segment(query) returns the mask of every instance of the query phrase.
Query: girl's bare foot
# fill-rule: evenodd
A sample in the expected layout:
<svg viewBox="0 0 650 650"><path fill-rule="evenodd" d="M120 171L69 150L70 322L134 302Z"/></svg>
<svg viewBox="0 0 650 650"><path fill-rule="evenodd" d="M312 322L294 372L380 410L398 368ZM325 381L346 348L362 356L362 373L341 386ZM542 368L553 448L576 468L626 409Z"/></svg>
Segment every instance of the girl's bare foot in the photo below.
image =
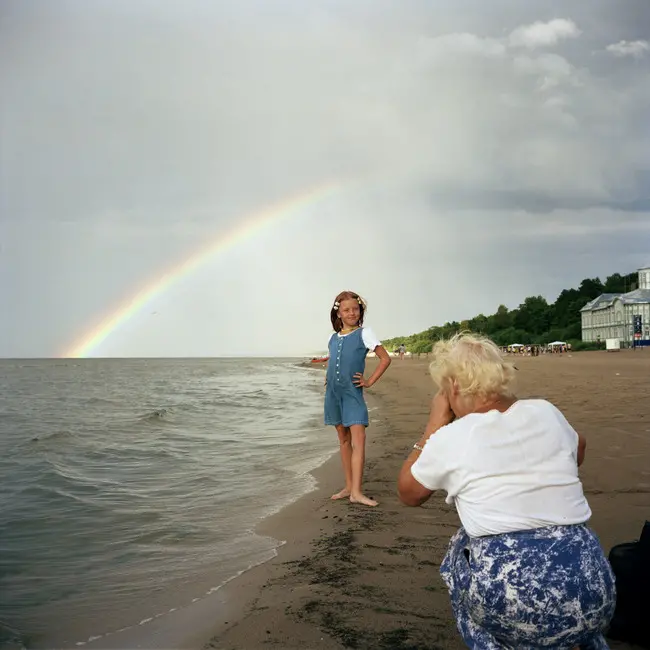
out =
<svg viewBox="0 0 650 650"><path fill-rule="evenodd" d="M362 494L354 496L350 495L350 502L364 505L373 507L378 505L378 502Z"/></svg>
<svg viewBox="0 0 650 650"><path fill-rule="evenodd" d="M344 488L339 492L333 495L332 495L331 499L333 500L337 500L349 497L350 495L350 490L346 488Z"/></svg>

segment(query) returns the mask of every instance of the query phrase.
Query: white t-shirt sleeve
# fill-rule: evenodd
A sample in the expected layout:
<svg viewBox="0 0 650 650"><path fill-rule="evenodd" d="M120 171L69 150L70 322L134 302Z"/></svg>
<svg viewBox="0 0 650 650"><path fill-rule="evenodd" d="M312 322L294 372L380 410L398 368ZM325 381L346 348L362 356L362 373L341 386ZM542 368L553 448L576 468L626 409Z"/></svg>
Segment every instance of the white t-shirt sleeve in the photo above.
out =
<svg viewBox="0 0 650 650"><path fill-rule="evenodd" d="M562 412L552 403L544 400L545 405L546 404L549 411L559 424L562 431L566 436L571 447L572 453L577 463L577 454L579 438L577 433L573 427L568 421Z"/></svg>
<svg viewBox="0 0 650 650"><path fill-rule="evenodd" d="M329 348L332 338L332 337L336 335L335 331L334 333L332 333L328 339L327 344L325 349L329 355Z"/></svg>
<svg viewBox="0 0 650 650"><path fill-rule="evenodd" d="M381 343L372 330L368 327L364 326L362 329L362 339L365 346L371 352L375 350Z"/></svg>
<svg viewBox="0 0 650 650"><path fill-rule="evenodd" d="M421 485L432 491L441 489L448 492L448 503L457 493L459 474L459 461L462 462L463 451L458 444L460 440L459 431L454 430L459 427L460 422L455 422L440 429L429 438L419 456L411 468L412 475Z"/></svg>

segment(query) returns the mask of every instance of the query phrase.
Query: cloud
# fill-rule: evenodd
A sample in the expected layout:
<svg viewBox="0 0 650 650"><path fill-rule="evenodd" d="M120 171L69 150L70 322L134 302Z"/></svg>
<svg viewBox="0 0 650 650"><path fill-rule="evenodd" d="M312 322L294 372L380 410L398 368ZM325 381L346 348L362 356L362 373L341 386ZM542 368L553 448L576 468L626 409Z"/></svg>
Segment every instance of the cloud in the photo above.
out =
<svg viewBox="0 0 650 650"><path fill-rule="evenodd" d="M605 50L617 57L624 57L629 56L637 58L643 58L650 49L650 44L645 40L637 40L629 42L625 40L622 40L617 43L608 45Z"/></svg>
<svg viewBox="0 0 650 650"><path fill-rule="evenodd" d="M522 47L532 49L556 45L559 41L570 38L577 38L582 32L572 20L566 19L554 19L547 22L542 22L538 21L528 25L523 25L518 27L510 33L508 41L512 47Z"/></svg>
<svg viewBox="0 0 650 650"><path fill-rule="evenodd" d="M0 22L0 103L4 128L0 154L0 355L50 355L60 352L135 292L270 205L333 179L341 188L326 202L311 205L216 256L158 296L150 308L137 313L96 351L103 354L183 355L318 351L328 331L326 307L342 287L352 287L370 298L373 327L383 336L395 335L518 301L531 293L551 294L588 276L628 270L647 261L647 240L638 226L649 219L650 90L643 61L607 56L604 44L640 38L635 27L650 19L650 5L635 3L634 20L599 0L595 10L577 9L569 21L562 3L549 0L544 9L514 0L443 0L434 7L422 0L408 0L409 12L388 0L302 3L286 0L257 5L189 0L185 3L131 2L91 3L66 0L56 7L9 2ZM268 323L299 322L290 335L269 333Z"/></svg>
<svg viewBox="0 0 650 650"><path fill-rule="evenodd" d="M420 41L422 57L452 56L459 55L471 55L491 57L502 57L506 52L506 45L498 39L481 37L477 35L469 33L453 33L431 38L423 39Z"/></svg>

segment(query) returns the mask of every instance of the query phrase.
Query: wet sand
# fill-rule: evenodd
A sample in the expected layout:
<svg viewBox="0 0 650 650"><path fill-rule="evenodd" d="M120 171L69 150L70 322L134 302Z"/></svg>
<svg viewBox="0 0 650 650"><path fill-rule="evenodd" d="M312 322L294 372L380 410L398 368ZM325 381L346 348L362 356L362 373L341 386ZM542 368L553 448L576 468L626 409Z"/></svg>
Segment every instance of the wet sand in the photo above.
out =
<svg viewBox="0 0 650 650"><path fill-rule="evenodd" d="M319 488L263 523L258 532L287 541L276 558L234 580L220 594L231 610L226 621L215 622L212 638L202 647L229 650L255 650L259 648L423 650L427 648L464 649L452 617L448 596L438 572L449 539L460 523L454 510L437 494L421 508L405 508L396 497L396 480L401 464L424 427L434 387L428 375L426 360L396 359L380 382L367 392L372 421L368 433L365 492L381 502L374 510L342 501L332 502L328 497L342 486L338 456L318 469ZM594 515L591 522L607 553L613 544L638 539L644 520L650 518L650 403L647 397L650 372L650 351L581 354L517 358L519 396L549 398L588 439L587 456L580 473ZM611 647L623 650L632 646L611 641Z"/></svg>

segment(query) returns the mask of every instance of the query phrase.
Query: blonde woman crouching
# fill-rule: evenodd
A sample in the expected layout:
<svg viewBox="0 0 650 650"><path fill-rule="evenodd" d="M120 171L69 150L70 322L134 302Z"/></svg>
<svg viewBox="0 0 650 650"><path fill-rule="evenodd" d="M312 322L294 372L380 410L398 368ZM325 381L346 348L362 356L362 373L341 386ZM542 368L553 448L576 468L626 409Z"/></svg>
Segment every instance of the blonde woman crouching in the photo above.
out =
<svg viewBox="0 0 650 650"><path fill-rule="evenodd" d="M408 506L418 506L427 501L435 490L446 490L448 503L455 504L462 526L452 538L440 571L449 591L458 629L468 647L480 649L525 648L609 648L602 634L615 609L615 586L613 574L596 536L585 524L592 517L577 471L585 456L585 442L555 406L542 399L517 399L511 391L515 370L503 358L496 345L484 337L464 333L435 344L430 372L440 390L433 400L427 429L401 468L398 485L399 498Z"/></svg>

